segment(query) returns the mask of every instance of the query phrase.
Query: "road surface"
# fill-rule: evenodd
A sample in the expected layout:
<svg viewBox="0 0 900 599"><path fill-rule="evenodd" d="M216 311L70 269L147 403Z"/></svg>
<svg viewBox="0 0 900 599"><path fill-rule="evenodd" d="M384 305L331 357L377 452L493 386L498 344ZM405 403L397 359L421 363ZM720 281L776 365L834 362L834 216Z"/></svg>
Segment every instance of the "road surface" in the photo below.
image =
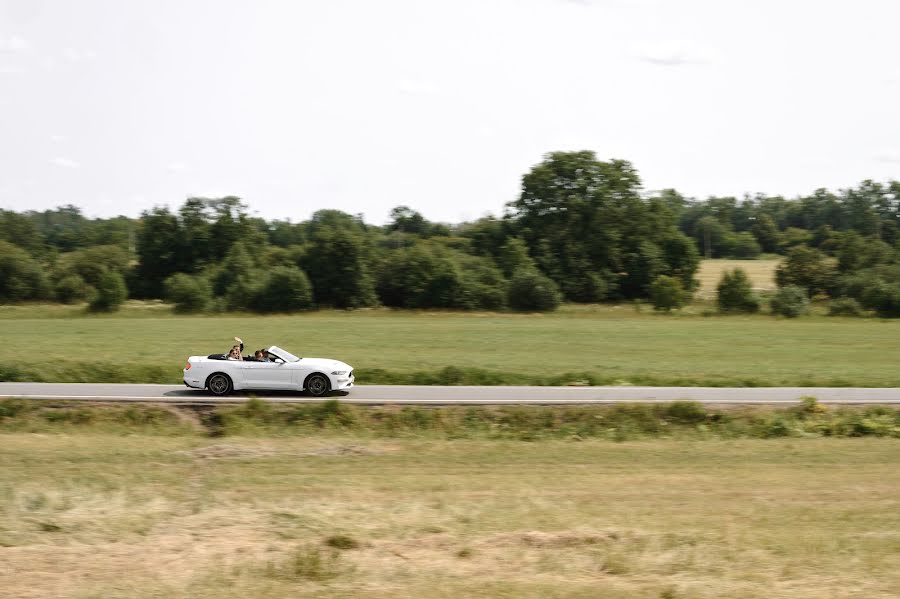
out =
<svg viewBox="0 0 900 599"><path fill-rule="evenodd" d="M603 387L449 386L391 386L365 385L356 387L348 394L334 397L342 402L367 405L397 404L414 405L532 405L598 404L628 402L669 402L677 400L692 400L709 404L776 404L795 403L804 396L816 397L821 403L844 404L900 404L900 388L838 388L782 387L732 388L609 386ZM66 383L60 384L37 383L0 383L0 399L14 397L42 400L68 400L189 404L232 403L247 401L251 394L242 392L223 399L215 398L204 392L176 385ZM322 401L311 397L289 392L257 392L256 396L274 402L292 403Z"/></svg>

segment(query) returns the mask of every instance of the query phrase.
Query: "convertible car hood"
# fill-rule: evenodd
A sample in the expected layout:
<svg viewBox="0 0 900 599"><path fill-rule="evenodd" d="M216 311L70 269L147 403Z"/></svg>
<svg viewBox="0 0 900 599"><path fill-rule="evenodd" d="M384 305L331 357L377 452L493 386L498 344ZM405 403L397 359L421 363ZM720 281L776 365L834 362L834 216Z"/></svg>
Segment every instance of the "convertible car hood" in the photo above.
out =
<svg viewBox="0 0 900 599"><path fill-rule="evenodd" d="M309 357L302 357L299 363L308 367L316 368L330 371L337 370L349 370L352 368L345 363L333 359Z"/></svg>

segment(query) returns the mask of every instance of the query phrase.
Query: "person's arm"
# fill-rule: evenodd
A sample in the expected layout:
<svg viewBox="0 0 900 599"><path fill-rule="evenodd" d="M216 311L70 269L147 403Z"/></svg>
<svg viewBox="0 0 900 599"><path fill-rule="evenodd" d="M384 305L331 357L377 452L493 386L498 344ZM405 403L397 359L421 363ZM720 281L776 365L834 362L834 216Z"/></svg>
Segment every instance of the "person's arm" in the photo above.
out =
<svg viewBox="0 0 900 599"><path fill-rule="evenodd" d="M244 346L244 344L242 340L238 337L234 337L234 340L238 342L240 347L240 351L243 352Z"/></svg>

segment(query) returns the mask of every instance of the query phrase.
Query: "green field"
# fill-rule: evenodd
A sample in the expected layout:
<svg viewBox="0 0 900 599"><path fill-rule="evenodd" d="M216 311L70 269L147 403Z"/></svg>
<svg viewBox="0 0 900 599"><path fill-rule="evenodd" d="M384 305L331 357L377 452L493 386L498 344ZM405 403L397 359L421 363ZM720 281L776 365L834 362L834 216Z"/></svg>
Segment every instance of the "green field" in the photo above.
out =
<svg viewBox="0 0 900 599"><path fill-rule="evenodd" d="M892 439L825 439L607 442L384 439L321 435L301 438L208 439L192 436L10 433L0 436L0 596L21 599L83 599L351 597L758 598L893 598L900 595L900 480L896 475L900 446Z"/></svg>
<svg viewBox="0 0 900 599"><path fill-rule="evenodd" d="M235 335L243 337L251 349L275 343L301 355L336 357L355 366L359 383L529 384L566 384L575 383L746 386L751 385L900 386L896 359L900 352L900 321L816 316L787 320L765 315L743 316L702 316L700 307L674 315L656 314L645 307L639 312L632 306L567 306L552 314L445 313L368 310L351 312L327 311L287 316L222 315L174 317L166 306L134 303L113 316L82 316L79 308L54 306L3 307L0 311L0 337L8 354L0 364L0 380L179 383L186 356L226 351Z"/></svg>

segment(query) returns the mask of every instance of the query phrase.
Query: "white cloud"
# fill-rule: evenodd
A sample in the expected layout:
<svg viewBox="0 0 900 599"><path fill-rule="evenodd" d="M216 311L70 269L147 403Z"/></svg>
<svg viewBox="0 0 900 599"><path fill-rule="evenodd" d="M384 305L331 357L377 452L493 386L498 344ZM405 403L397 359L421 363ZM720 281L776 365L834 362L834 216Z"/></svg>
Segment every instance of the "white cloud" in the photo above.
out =
<svg viewBox="0 0 900 599"><path fill-rule="evenodd" d="M664 40L641 43L635 46L632 53L636 59L655 65L670 67L674 66L714 64L722 61L722 57L715 49L687 40Z"/></svg>
<svg viewBox="0 0 900 599"><path fill-rule="evenodd" d="M56 157L52 159L51 158L50 163L60 167L73 169L78 168L82 165L78 162L69 158L63 157Z"/></svg>
<svg viewBox="0 0 900 599"><path fill-rule="evenodd" d="M55 143L61 143L67 141L68 139L65 135L54 134L50 136L50 140Z"/></svg>
<svg viewBox="0 0 900 599"><path fill-rule="evenodd" d="M27 41L20 37L16 36L14 36L7 38L0 38L0 52L9 53L20 53L28 50L30 46Z"/></svg>
<svg viewBox="0 0 900 599"><path fill-rule="evenodd" d="M172 173L182 173L191 169L187 164L179 161L169 163L166 167L167 170Z"/></svg>

